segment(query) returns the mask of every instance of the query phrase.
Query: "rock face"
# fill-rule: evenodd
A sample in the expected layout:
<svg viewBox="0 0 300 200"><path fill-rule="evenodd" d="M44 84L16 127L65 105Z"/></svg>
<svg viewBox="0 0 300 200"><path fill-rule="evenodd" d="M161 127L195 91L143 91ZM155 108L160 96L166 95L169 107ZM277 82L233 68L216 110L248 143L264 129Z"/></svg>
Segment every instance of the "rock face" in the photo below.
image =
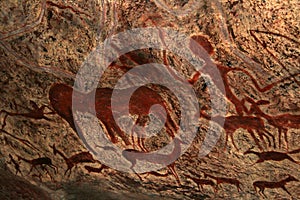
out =
<svg viewBox="0 0 300 200"><path fill-rule="evenodd" d="M257 199L261 198L276 199L297 199L300 195L300 145L300 80L299 39L300 26L297 20L300 12L297 0L285 2L270 1L189 1L179 0L169 1L159 0L143 1L139 0L95 1L15 1L0 2L0 84L1 97L0 105L1 199L154 199Z"/></svg>

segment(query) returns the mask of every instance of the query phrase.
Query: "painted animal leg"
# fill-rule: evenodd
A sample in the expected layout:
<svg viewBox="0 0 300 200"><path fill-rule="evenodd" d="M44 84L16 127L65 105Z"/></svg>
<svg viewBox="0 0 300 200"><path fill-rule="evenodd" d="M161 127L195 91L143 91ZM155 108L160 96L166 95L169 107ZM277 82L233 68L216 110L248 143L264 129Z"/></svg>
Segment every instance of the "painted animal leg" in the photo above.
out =
<svg viewBox="0 0 300 200"><path fill-rule="evenodd" d="M256 137L254 133L251 129L248 129L248 131L254 140L256 144L259 148L261 151L263 149L259 143L259 141Z"/></svg>

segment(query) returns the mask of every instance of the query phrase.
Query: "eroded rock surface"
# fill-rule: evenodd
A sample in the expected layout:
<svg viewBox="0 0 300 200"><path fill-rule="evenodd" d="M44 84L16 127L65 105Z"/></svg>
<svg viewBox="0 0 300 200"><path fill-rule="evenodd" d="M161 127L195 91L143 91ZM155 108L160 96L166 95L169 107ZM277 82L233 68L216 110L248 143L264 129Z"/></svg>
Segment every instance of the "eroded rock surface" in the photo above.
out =
<svg viewBox="0 0 300 200"><path fill-rule="evenodd" d="M297 0L285 2L269 1L197 1L131 0L105 1L100 0L80 1L9 1L0 2L0 70L1 146L1 198L46 199L140 199L258 199L264 196L269 199L297 199L300 195L299 171L300 157L300 101L299 19L299 8ZM91 135L85 142L75 130L78 124L74 124L74 117L82 122L92 121L102 127L107 137L120 149L140 152L159 150L177 137L182 114L179 100L171 89L155 84L149 84L131 99L131 114L137 126L145 126L155 119L157 123L151 124L162 128L157 135L143 140L136 137L145 131L127 124L129 119L121 116L127 109L126 102L119 100L119 115L123 130L113 121L110 103L111 92L121 78L132 69L147 63L164 64L169 75L178 81L190 83L200 108L197 133L186 152L173 163L157 171L144 174L125 173L106 166L96 160L95 152L85 146L99 133L91 126L84 129ZM148 38L144 43L157 44L164 49L144 48L122 54L108 66L102 66L99 60L89 57L106 39L129 29L153 27L153 34L141 37ZM93 107L84 95L77 97L82 109L75 116L72 112L72 93L76 75L88 63L93 67L107 68L98 84L99 92L96 101L97 118L84 113L90 113ZM138 72L132 73L119 90L124 91L134 85L137 80L149 82L151 75L161 80L167 77L147 70L148 77ZM221 137L216 141L207 141L212 147L207 156L199 158L198 153L207 137L208 129ZM185 46L176 45L166 31L168 29L176 31L187 37L181 40L194 41ZM147 114L152 104L164 106L166 113L160 111L159 107L153 107L153 111L159 111L159 115ZM188 61L202 59L202 66L194 66ZM55 83L66 87L48 93ZM141 39L137 37L118 42L124 44ZM175 154L177 149L172 149L162 156ZM211 105L213 95L217 105L227 105L218 107ZM97 76L97 68L92 68L92 76ZM137 134L133 137L126 134L132 130ZM165 113L167 117L166 126L162 126ZM186 49L194 54L187 58ZM133 165L133 160L128 160L128 166ZM258 190L265 187L264 195ZM107 147L107 158L111 155ZM118 45L112 51L118 52ZM193 101L186 95L186 101ZM185 141L184 130L181 139Z"/></svg>

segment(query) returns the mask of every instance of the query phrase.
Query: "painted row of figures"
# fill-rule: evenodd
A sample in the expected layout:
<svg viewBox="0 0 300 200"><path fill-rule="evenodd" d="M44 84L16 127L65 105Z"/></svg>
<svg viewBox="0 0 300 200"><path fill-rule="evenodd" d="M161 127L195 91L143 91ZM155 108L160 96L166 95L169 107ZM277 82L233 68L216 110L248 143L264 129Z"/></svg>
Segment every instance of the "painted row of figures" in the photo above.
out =
<svg viewBox="0 0 300 200"><path fill-rule="evenodd" d="M222 118L226 121L223 127L226 134L226 145L229 136L235 148L239 149L235 143L233 135L237 129L242 128L247 130L253 139L258 148L263 149L261 143L277 148L275 136L266 129L265 122L278 129L278 146L281 147L281 136L283 133L287 147L287 152L273 151L264 151L258 152L251 149L243 154L255 154L259 158L256 163L267 161L279 161L286 160L299 165L299 161L294 160L290 155L299 153L299 149L289 151L287 133L290 128L300 129L300 115L286 114L277 115L273 116L268 114L261 109L262 105L267 105L269 102L265 100L260 100L256 101L251 98L247 97L240 99L233 92L228 79L228 74L232 72L240 72L249 77L258 92L263 93L284 82L290 80L300 86L296 78L300 73L290 74L290 76L266 86L261 87L256 79L247 70L239 68L233 68L217 64L215 65L205 65L201 72L195 72L188 80L192 85L196 84L202 73L209 76L212 82L218 87L220 81L225 85L225 90L223 94L235 107L236 115L228 116L217 116L213 118L207 113L208 108L201 109L200 117L210 120L218 118ZM2 110L4 117L1 132L6 135L16 140L37 152L41 151L28 141L15 135L10 133L4 129L6 125L6 120L8 116L20 116L40 120L52 120L47 115L57 114L67 121L74 131L78 131L74 122L72 111L72 98L73 88L65 84L58 83L53 85L50 89L49 96L51 107L44 105L40 107L35 103L31 101L32 109L25 108L29 112L13 112ZM176 141L175 135L178 128L178 121L173 119L167 104L159 94L150 88L146 87L141 87L134 93L132 105L130 103L130 114L138 116L137 123L140 125L146 125L145 118L149 113L150 107L155 104L163 106L167 112L166 127L167 134ZM118 143L118 137L129 147L134 144L134 136L130 140L122 130L118 126L114 120L109 106L112 93L113 90L108 88L99 88L96 92L96 115L103 123L107 128L107 133L113 143ZM42 8L40 15L35 23L26 25L17 30L0 34L0 45L6 50L20 60L18 56L5 44L4 40L14 36L31 30L41 22L47 7L53 6L62 9L70 9L77 14L87 15L74 7L61 5L48 1L41 1ZM216 191L218 185L224 183L232 184L236 186L238 190L241 190L241 182L233 178L215 176L204 172L203 173L205 179L199 179L200 175L191 171L182 175L198 184L199 190L202 185L212 185ZM15 167L16 173L22 174L19 161L23 161L31 165L30 173L35 168L39 166L51 176L46 166L51 167L56 173L57 167L52 164L52 160L48 157L41 157L33 159L28 159L16 154L18 161L10 153L9 155L11 164ZM68 157L54 145L51 145L54 155L60 155L64 160L67 166L65 176L69 170L69 176L73 167L80 163L98 163L89 152L81 152ZM281 188L290 194L285 187L286 183L299 180L290 175L286 178L276 182L260 181L253 182L253 186L263 193L265 188ZM125 73L132 68L126 65L128 60L137 65L145 64L149 61L141 61L141 58L136 53L132 52L121 56L120 60L123 65L114 64L110 66L111 69L121 70ZM212 55L215 51L207 38L200 35L195 35L190 38L199 44L206 50L208 55ZM173 174L179 184L181 184L180 178L175 169L175 162L168 166L169 171L165 174L154 172L147 173L157 176L168 176L170 171ZM99 173L108 167L102 164L98 169L90 166L85 166L85 169L89 172ZM138 151L147 152L143 139L138 138ZM165 51L163 51L163 58L165 66L169 66L168 59ZM196 55L201 57L197 51L197 48L192 45L189 47ZM30 62L24 61L20 62L32 69L34 68ZM255 36L255 30L249 31L256 41L260 41ZM245 106L246 101L251 104L250 109ZM134 165L134 160L127 157L128 161ZM161 33L161 39L164 43L164 33ZM215 74L216 69L220 74L221 78ZM125 149L124 152L131 151L133 149ZM46 108L50 112L45 112ZM254 134L258 134L258 139ZM201 89L205 90L205 86Z"/></svg>
<svg viewBox="0 0 300 200"><path fill-rule="evenodd" d="M1 111L6 114L4 118L4 122L2 126L2 132L13 137L27 146L33 149L38 151L38 149L28 141L20 138L16 138L16 136L10 134L4 130L6 124L5 121L8 116L20 116L27 117L35 119L51 120L44 115L50 115L58 112L62 116L69 116L64 113L55 111L53 111L49 106L50 112L43 113L46 106L39 107L35 103L31 102L33 108L27 113L14 113L5 111ZM300 149L295 150L287 152L272 151L268 151L258 152L250 149L243 154L254 154L258 156L256 163L260 163L266 161L279 161L288 160L293 163L300 164L299 161L295 161L290 155L300 153ZM68 157L61 151L57 150L56 145L51 145L54 155L60 155L64 159L66 164L68 168L65 172L66 175L69 170L69 176L71 173L71 169L75 166L80 163L94 163L98 162L92 156L89 152L81 152L72 156ZM210 185L214 186L223 183L233 184L237 186L238 190L240 190L240 183L237 179L225 177L220 177L205 173L204 176L210 178L210 179L201 179L196 173L190 172L192 174L184 174L185 177L190 179L194 181L198 186L205 185ZM42 157L30 160L17 155L17 158L30 164L31 168L29 172L38 166L40 166L51 176L47 169L45 165L55 169L56 171L56 167L52 163L51 159L47 157ZM288 178L277 182L257 181L252 184L256 187L260 189L261 192L263 192L265 188L282 188L286 190L285 185L288 181L297 180L290 175ZM168 176L170 171L174 176L180 186L181 182L179 176L176 171L174 162L168 166L168 172L164 174L161 174L157 172L152 172L148 173L157 176ZM89 166L85 166L85 168L88 172L92 172L99 173L104 169L109 168L102 164L101 167L97 168ZM15 167L17 173L21 173L20 167L18 162L10 155L11 162ZM52 87L52 89L58 87L68 87L71 91L71 88L65 85L59 84ZM205 118L210 118L205 109L201 114ZM175 144L180 145L180 142L175 142L174 150L180 148ZM127 158L132 164L136 163L131 159ZM69 122L74 120L72 119L64 118ZM132 150L130 149L125 149L124 152ZM173 157L173 152L168 156ZM211 179L212 179L216 181L216 185ZM58 91L68 91L64 89ZM180 139L174 138L175 141ZM142 180L141 176L139 175L140 179ZM229 126L225 126L225 129ZM139 97L141 95L136 95ZM236 129L236 127L232 127Z"/></svg>
<svg viewBox="0 0 300 200"><path fill-rule="evenodd" d="M110 169L109 167L101 163L97 160L87 151L83 151L76 153L71 156L67 157L64 152L56 148L55 144L49 146L51 147L54 155L59 155L64 160L67 167L64 174L70 176L72 169L79 164L88 163L96 163L100 164L100 167L94 167L86 165L83 167L90 173L101 173L105 169ZM238 192L242 190L241 186L242 182L237 179L223 176L218 176L202 171L204 178L198 178L202 175L191 170L188 170L189 173L185 172L182 174L186 181L189 179L197 185L200 192L203 192L203 186L207 185L212 187L215 193L217 192L220 184L228 184L236 186ZM54 180L47 167L51 167L56 175L58 169L52 162L51 158L47 157L40 157L33 159L28 159L16 154L17 160L10 153L9 156L10 160L8 163L14 166L17 175L18 173L23 174L20 168L20 161L23 161L31 166L28 175L35 169L40 174L34 174L34 176L38 176L42 182L42 173L44 172L50 176L51 180ZM243 154L256 154L259 158L254 164L266 161L281 161L287 159L294 163L300 164L287 154L293 154L300 153L300 149L295 150L288 153L277 152L273 151L267 152L257 152L250 149ZM288 177L279 181L254 181L253 186L256 191L257 187L261 193L265 196L264 191L267 188L281 188L290 195L292 194L285 187L288 182L295 181L299 182L300 181L291 175L288 175ZM166 177L170 175L174 176L179 186L183 186L180 178L175 168L175 162L167 166L168 169L166 173L163 173L155 171L148 172L141 174L136 174L142 182L143 180L142 175L152 175L158 177ZM134 165L133 159L126 158ZM171 158L176 150L175 150L169 155ZM180 141L174 144L180 145ZM174 149L179 148L179 146L175 146ZM39 169L43 170L41 173Z"/></svg>
<svg viewBox="0 0 300 200"><path fill-rule="evenodd" d="M219 118L223 118L225 122L223 127L226 134L226 145L229 137L230 137L235 148L238 149L234 141L233 135L237 129L242 128L248 131L258 147L262 150L263 148L260 142L267 146L265 139L266 138L269 146L276 148L275 136L266 129L264 119L271 125L278 129L279 148L281 145L281 134L283 133L287 146L288 144L287 132L289 128L299 128L299 115L285 114L273 116L264 112L260 107L270 102L263 100L255 101L249 97L239 100L232 92L228 82L227 73L231 71L241 71L250 76L255 87L262 92L267 91L284 80L279 81L261 89L255 79L245 70L236 68L231 68L220 65L216 65L221 74L225 87L225 95L229 101L233 103L236 109L237 115L229 116L225 117L221 116L216 116L213 118L207 113L208 109L203 107L199 116L209 120ZM74 122L72 111L72 95L74 91L73 88L65 84L58 83L51 86L49 93L49 98L51 107L43 105L39 107L37 104L31 101L32 108L23 113L3 110L0 112L4 114L4 118L1 131L31 148L35 147L28 141L11 134L4 130L8 116L21 116L38 120L42 119L50 121L51 119L45 115L57 114L67 121L74 131L78 131ZM132 101L129 107L130 114L138 116L137 122L140 125L147 125L143 119L149 114L149 110L152 105L157 104L161 105L167 110L166 131L171 138L175 138L176 132L178 130L177 121L172 118L168 106L162 97L154 90L148 87L142 86L132 96ZM96 106L95 106L97 118L101 120L107 128L108 134L113 143L117 143L119 136L126 146L132 145L130 140L115 122L111 112L110 101L113 90L108 88L98 88L96 91ZM286 159L299 165L299 162L294 160L289 154L298 153L298 150L284 152L270 151L256 152L250 149L246 154L251 153L256 154L259 158L258 162L262 162L268 160L280 161ZM29 163L34 167L37 165L45 165L52 166L48 159L40 159L27 160L19 156L19 159ZM76 158L74 162L72 157L68 158L61 153L59 153L65 160L68 166L68 170L71 170L74 165L86 161ZM138 146L141 152L147 152L143 139L138 138ZM176 178L177 182L180 183L174 164L167 166ZM86 165L86 169L90 172L99 172L106 167L94 168ZM192 85L200 74L197 71L189 81ZM214 74L210 73L210 69L204 69L205 72L210 75L214 82ZM17 172L20 171L17 164L10 155L12 162L15 165ZM83 101L84 109L90 110L89 105ZM250 109L246 109L245 102L251 103ZM84 95L78 95L79 100L85 100ZM96 162L90 156L87 161ZM52 150L57 153L60 151L55 150L55 145ZM255 132L259 135L259 139L255 136ZM131 141L134 142L134 136ZM48 108L48 112L44 111ZM259 185L259 183L253 185Z"/></svg>

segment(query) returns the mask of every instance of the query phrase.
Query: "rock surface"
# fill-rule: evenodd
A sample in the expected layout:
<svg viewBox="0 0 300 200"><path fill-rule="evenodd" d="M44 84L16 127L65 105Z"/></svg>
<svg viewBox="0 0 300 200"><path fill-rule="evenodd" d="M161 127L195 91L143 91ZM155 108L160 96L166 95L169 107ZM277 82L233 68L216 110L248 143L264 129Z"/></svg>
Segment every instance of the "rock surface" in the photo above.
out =
<svg viewBox="0 0 300 200"><path fill-rule="evenodd" d="M0 2L0 89L1 93L0 110L1 194L1 199L168 199L264 199L264 194L255 191L253 184L257 181L267 181L274 185L273 189L266 188L264 192L267 199L298 199L300 195L300 185L299 181L286 182L287 192L282 188L284 181L289 175L300 181L299 163L300 159L300 93L299 4L297 0L279 2L272 0L264 1L214 0L208 1L162 0L138 0L40 1L20 1L9 0ZM197 132L188 149L174 162L174 166L165 167L158 171L139 175L119 171L111 167L106 167L96 160L96 154L88 162L68 160L75 165L71 171L65 174L69 166L64 158L54 151L54 147L68 158L81 152L92 151L84 145L91 144L98 133L92 126L85 130L91 135L85 142L75 130L73 122L71 95L67 90L57 90L57 94L51 96L48 91L56 82L72 88L79 71L85 66L105 68L97 57L93 58L91 54L108 38L128 30L153 26L153 34L121 40L112 52L118 52L117 48L132 41L141 41L150 45L158 44L162 49L149 47L122 54L109 65L99 82L98 87L113 89L124 74L139 65L150 63L158 63L166 65L172 77L177 77L178 81L189 80L196 95L196 100L202 110L198 126ZM189 119L180 118L186 110L180 112L180 98L175 97L173 90L153 84L147 84L151 91L147 96L137 95L131 100L132 116L140 126L144 126L156 117L157 127L164 121L159 116L147 115L152 104L161 105L168 115L166 126L155 136L146 139L144 146L138 144L137 138L126 135L131 144L127 144L113 121L107 101L111 96L99 94L97 118L83 114L90 111L84 109L93 108L83 95L83 110L76 115L83 123L90 121L100 124L109 140L114 133L118 141L114 144L121 149L130 149L154 151L162 148L172 140L172 132L177 137L175 124ZM168 77L149 70L143 73L134 72L121 83L123 91L143 80L150 83L151 74L159 81ZM189 43L179 46L172 39L177 38L157 26L180 32L179 41L192 39L203 47L195 49ZM208 141L208 147L213 146L206 157L197 157L210 128L217 141ZM269 152L268 157L254 165L259 158L256 154L243 154L250 149L256 152ZM201 73L197 79L197 66L188 61L197 61L202 59ZM216 123L217 119L211 117L221 113L225 121L224 125ZM122 98L117 103L122 112L128 107ZM128 118L119 117L127 132L133 127L126 125ZM202 189L197 187L198 178L208 180ZM45 161L35 162L42 157L47 157L55 167ZM97 68L91 68L91 75L97 77ZM185 100L193 106L191 96L186 95ZM227 107L211 105L213 95L216 103ZM185 49L190 49L195 55L189 57ZM165 103L153 98L157 93ZM178 149L172 148L165 155L170 155ZM60 103L55 109L51 99ZM37 111L45 104L44 114ZM102 166L100 174L88 170L97 171ZM107 157L112 155L108 146ZM264 133L265 144L260 136ZM215 189L218 179L221 184ZM185 140L183 132L179 138ZM82 79L76 87L82 86ZM230 136L226 144L226 135ZM235 185L240 182L240 189Z"/></svg>

